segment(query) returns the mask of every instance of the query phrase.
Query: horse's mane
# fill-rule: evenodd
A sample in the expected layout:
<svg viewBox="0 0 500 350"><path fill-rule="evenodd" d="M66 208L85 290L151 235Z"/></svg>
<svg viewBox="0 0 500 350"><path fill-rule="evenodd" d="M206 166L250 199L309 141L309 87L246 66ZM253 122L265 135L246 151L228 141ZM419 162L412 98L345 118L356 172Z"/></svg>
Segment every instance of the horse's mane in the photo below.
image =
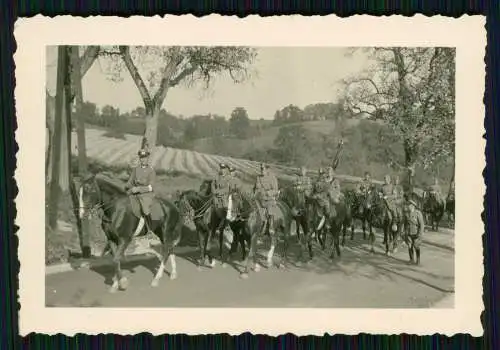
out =
<svg viewBox="0 0 500 350"><path fill-rule="evenodd" d="M112 195L126 195L125 184L122 180L114 179L109 176L102 173L100 173L95 176L95 179L98 184L101 191L104 191Z"/></svg>

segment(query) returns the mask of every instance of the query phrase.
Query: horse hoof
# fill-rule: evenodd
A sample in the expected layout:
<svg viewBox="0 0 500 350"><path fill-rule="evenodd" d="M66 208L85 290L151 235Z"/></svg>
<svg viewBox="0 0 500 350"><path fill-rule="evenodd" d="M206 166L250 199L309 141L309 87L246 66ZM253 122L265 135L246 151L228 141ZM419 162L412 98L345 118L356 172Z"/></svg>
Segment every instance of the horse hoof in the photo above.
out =
<svg viewBox="0 0 500 350"><path fill-rule="evenodd" d="M151 287L158 287L159 283L159 280L155 279L153 279L153 281L151 283Z"/></svg>
<svg viewBox="0 0 500 350"><path fill-rule="evenodd" d="M124 278L120 279L119 284L119 288L122 290L126 290L128 288L129 284L128 279L126 277L122 277Z"/></svg>
<svg viewBox="0 0 500 350"><path fill-rule="evenodd" d="M273 266L273 262L272 261L268 261L265 263L265 267L268 269L272 267Z"/></svg>
<svg viewBox="0 0 500 350"><path fill-rule="evenodd" d="M248 273L241 273L240 276L241 279L248 279L249 277Z"/></svg>
<svg viewBox="0 0 500 350"><path fill-rule="evenodd" d="M261 268L262 267L258 264L254 264L256 265L253 267L253 269L255 272L260 272Z"/></svg>
<svg viewBox="0 0 500 350"><path fill-rule="evenodd" d="M227 267L227 263L223 262L225 263L221 263L222 268L226 268Z"/></svg>
<svg viewBox="0 0 500 350"><path fill-rule="evenodd" d="M279 269L286 269L286 265L284 263L280 263L278 266Z"/></svg>
<svg viewBox="0 0 500 350"><path fill-rule="evenodd" d="M301 267L303 265L301 261L297 261L296 264L297 267ZM307 262L306 263L307 265Z"/></svg>
<svg viewBox="0 0 500 350"><path fill-rule="evenodd" d="M178 277L176 272L174 272L170 274L170 280L174 280L178 278L176 277Z"/></svg>
<svg viewBox="0 0 500 350"><path fill-rule="evenodd" d="M118 290L118 286L116 285L114 285L109 288L109 293L112 293L113 294L117 292Z"/></svg>

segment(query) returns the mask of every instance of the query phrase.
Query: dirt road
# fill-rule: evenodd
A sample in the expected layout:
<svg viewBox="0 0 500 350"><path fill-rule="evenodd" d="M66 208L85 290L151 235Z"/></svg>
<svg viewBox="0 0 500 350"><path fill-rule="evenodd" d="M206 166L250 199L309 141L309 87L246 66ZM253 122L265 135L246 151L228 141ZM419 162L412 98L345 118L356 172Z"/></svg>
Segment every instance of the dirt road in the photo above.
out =
<svg viewBox="0 0 500 350"><path fill-rule="evenodd" d="M369 244L358 236L354 241L347 241L342 257L332 262L316 246L316 257L308 264L296 265L297 244L292 248L291 261L285 271L275 267L251 273L248 280L239 279L238 262L224 268L218 263L214 269L205 268L199 271L192 262L197 253L197 249L190 247L181 247L177 257L178 279L170 280L166 274L157 288L149 286L158 262L153 258L139 262L130 262L123 265L130 284L129 289L112 294L108 293L111 271L109 266L65 272L46 276L46 305L68 307L309 307L360 308L416 308L429 307L454 292L454 268L453 231L427 232L422 251L422 264L418 266L407 264L408 253L404 245L393 257L384 256L379 235L377 253L369 253Z"/></svg>

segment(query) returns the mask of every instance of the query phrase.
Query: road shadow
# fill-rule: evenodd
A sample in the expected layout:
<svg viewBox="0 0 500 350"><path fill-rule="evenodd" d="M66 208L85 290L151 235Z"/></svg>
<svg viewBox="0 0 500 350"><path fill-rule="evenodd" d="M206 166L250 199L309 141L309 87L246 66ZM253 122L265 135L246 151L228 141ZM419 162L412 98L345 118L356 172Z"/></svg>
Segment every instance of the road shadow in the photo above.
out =
<svg viewBox="0 0 500 350"><path fill-rule="evenodd" d="M386 256L381 234L376 234L375 253L370 251L369 241L362 238L362 234L356 233L353 240L347 237L345 246L341 248L341 254L339 258L335 253L335 258L331 259L329 247L324 250L315 241L313 245L314 256L312 260L301 261L301 246L296 242L290 245L288 252L287 268L316 273L321 275L330 274L342 274L347 277L354 276L360 276L374 280L384 279L390 281L394 281L398 278L403 278L429 287L441 292L453 292L454 276L448 276L428 271L428 266L410 264L407 259L394 256ZM406 258L408 249L402 242L399 246L399 251L403 251ZM422 250L422 263L425 263L425 246ZM308 257L308 252L304 250L302 257ZM442 284L453 286L448 288ZM281 251L277 249L277 256ZM364 269L367 265L370 269ZM282 256L276 258L281 260Z"/></svg>

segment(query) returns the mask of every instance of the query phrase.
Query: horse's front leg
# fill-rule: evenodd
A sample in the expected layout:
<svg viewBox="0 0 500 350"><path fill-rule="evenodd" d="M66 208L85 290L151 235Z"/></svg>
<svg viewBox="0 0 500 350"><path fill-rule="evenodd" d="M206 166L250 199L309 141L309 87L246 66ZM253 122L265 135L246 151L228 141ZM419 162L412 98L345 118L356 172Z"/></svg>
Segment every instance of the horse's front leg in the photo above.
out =
<svg viewBox="0 0 500 350"><path fill-rule="evenodd" d="M306 219L304 217L303 224L303 229L305 233L305 237L309 254L310 261L311 260L315 257L314 256L312 245L312 239L310 229Z"/></svg>
<svg viewBox="0 0 500 350"><path fill-rule="evenodd" d="M342 228L339 226L335 226L333 233L334 242L335 248L337 255L340 259L341 256L340 241L340 233Z"/></svg>
<svg viewBox="0 0 500 350"><path fill-rule="evenodd" d="M126 239L120 239L115 253L113 257L113 261L115 266L115 276L114 274L112 285L109 290L111 293L115 293L118 289L122 290L126 290L128 286L128 282L127 278L123 276L121 268L121 259L123 256L127 246L130 240Z"/></svg>
<svg viewBox="0 0 500 350"><path fill-rule="evenodd" d="M289 241L290 231L285 229L284 230L280 232L282 234L283 238L283 242L282 257L278 266L278 268L283 269L285 269L288 264L288 255ZM277 236L277 234L274 235Z"/></svg>
<svg viewBox="0 0 500 350"><path fill-rule="evenodd" d="M256 266L257 266L256 258L255 257L257 241L257 233L252 233L252 235L250 241L250 246L248 254L244 259L243 263L244 269L240 276L243 279L247 279L249 276L250 262Z"/></svg>
<svg viewBox="0 0 500 350"><path fill-rule="evenodd" d="M200 269L205 265L206 247L206 242L205 240L208 235L205 230L202 230L201 227L197 227L198 238L199 248L199 252L200 254L197 265L198 270L202 270Z"/></svg>
<svg viewBox="0 0 500 350"><path fill-rule="evenodd" d="M224 268L226 265L226 257L224 254L224 231L226 226L226 222L224 218L221 225L218 230L219 236L219 258L222 265ZM234 241L234 236L233 239Z"/></svg>
<svg viewBox="0 0 500 350"><path fill-rule="evenodd" d="M266 259L266 267L271 267L273 263L273 259L274 253L276 246L277 241L276 236L276 229L275 227L273 218L269 217L271 218L268 218L269 225L270 245L269 251L268 251Z"/></svg>
<svg viewBox="0 0 500 350"><path fill-rule="evenodd" d="M373 226L371 220L368 220L369 237L370 241L370 249L371 253L374 253L375 251L374 246L376 238L373 231Z"/></svg>

